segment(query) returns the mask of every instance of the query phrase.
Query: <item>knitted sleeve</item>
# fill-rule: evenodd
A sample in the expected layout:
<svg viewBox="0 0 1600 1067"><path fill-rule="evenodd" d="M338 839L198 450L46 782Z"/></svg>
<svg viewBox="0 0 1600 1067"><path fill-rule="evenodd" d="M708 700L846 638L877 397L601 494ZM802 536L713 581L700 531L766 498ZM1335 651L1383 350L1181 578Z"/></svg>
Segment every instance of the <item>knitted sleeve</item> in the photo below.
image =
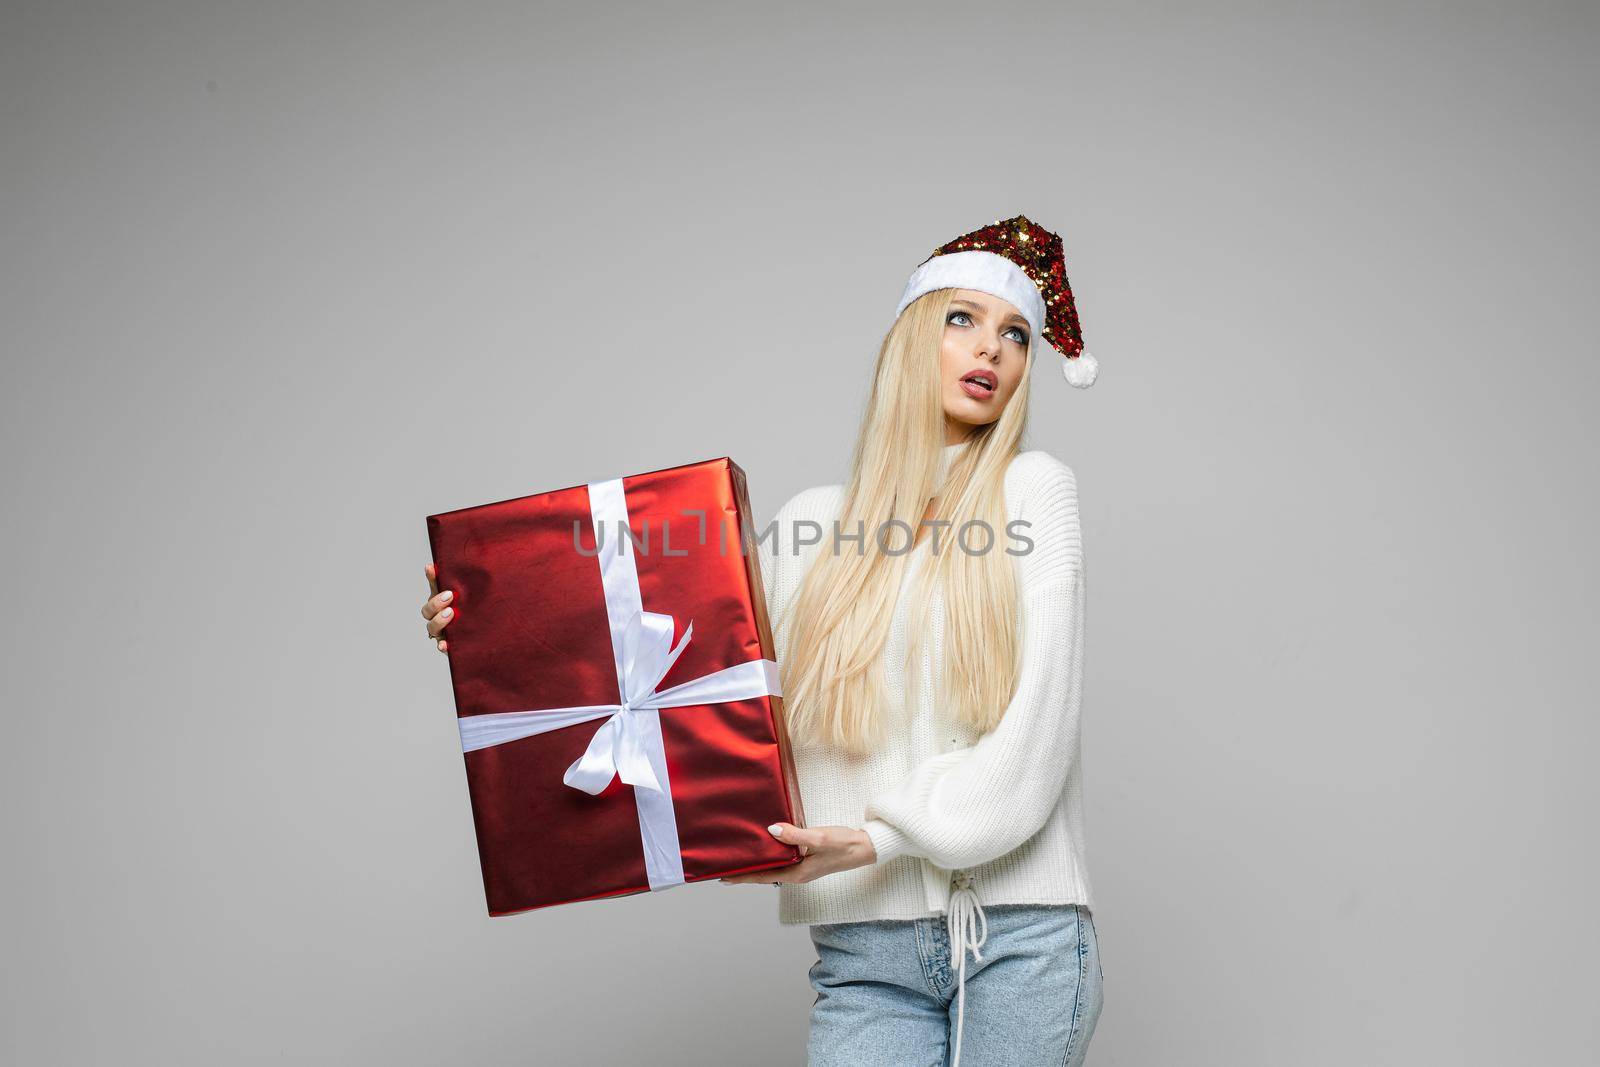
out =
<svg viewBox="0 0 1600 1067"><path fill-rule="evenodd" d="M903 854L925 857L941 868L954 870L986 863L1018 847L1042 828L1059 799L1078 755L1085 586L1075 480L1072 469L1044 452L1041 461L1024 492L1021 517L1028 520L1033 549L1017 556L1022 627L1019 683L999 724L974 745L926 758L898 787L874 795L867 804L862 829L870 836L880 864Z"/></svg>

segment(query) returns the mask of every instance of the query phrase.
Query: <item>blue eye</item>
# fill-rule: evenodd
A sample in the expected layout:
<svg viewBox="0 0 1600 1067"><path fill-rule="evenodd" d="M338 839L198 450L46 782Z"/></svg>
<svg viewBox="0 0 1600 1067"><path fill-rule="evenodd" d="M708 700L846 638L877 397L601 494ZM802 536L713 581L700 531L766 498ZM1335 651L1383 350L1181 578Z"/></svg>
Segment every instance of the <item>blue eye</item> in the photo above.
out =
<svg viewBox="0 0 1600 1067"><path fill-rule="evenodd" d="M958 310L950 312L947 316L947 323L954 323L958 325L971 325L970 313ZM1013 326L1006 333L1016 333L1015 341L1020 344L1026 346L1029 342L1028 333L1021 327ZM957 317L967 321L956 323Z"/></svg>

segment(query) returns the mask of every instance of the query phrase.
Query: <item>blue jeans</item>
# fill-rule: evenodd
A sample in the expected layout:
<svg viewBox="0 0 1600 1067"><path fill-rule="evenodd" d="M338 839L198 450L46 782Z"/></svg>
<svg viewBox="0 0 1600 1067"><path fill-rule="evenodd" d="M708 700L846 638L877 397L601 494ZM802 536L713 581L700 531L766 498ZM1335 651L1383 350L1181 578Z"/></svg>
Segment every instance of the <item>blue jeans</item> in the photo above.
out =
<svg viewBox="0 0 1600 1067"><path fill-rule="evenodd" d="M953 960L945 915L909 920L882 920L809 926L818 957L808 973L816 993L808 1043L808 1067L941 1067L952 1062L957 1026L958 960ZM1102 1006L1102 975L1096 934L1090 910L1079 905L995 905L985 907L987 934L981 941L981 961L966 953L960 1058L970 1067L1075 1067L1082 1064Z"/></svg>

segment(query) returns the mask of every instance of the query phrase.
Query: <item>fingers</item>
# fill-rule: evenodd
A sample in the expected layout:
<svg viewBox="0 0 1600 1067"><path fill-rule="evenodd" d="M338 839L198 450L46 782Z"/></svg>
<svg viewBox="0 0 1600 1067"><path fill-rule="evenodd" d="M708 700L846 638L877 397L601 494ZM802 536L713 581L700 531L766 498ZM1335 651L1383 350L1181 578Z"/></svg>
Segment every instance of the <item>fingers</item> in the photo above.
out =
<svg viewBox="0 0 1600 1067"><path fill-rule="evenodd" d="M428 636L436 641L436 646L441 653L448 653L448 643L440 635L442 631L454 617L454 609L449 605L455 596L452 590L439 591L437 581L437 572L434 564L430 563L423 568L432 594L421 608L421 614L427 621L426 629Z"/></svg>
<svg viewBox="0 0 1600 1067"><path fill-rule="evenodd" d="M785 867L723 877L719 880L724 884L796 884L808 882L838 868L838 847L819 856L812 855L819 849L826 849L830 842L839 847L844 827L801 828L785 821L768 826L768 831L774 838L797 847L804 860Z"/></svg>
<svg viewBox="0 0 1600 1067"><path fill-rule="evenodd" d="M724 877L719 880L724 884L743 884L802 883L809 881L815 876L818 861L814 859L803 859L798 863L782 868ZM820 829L810 829L797 827L789 823L781 822L770 825L768 830L776 839L797 846L802 857L810 857L816 846L823 844L827 835Z"/></svg>
<svg viewBox="0 0 1600 1067"><path fill-rule="evenodd" d="M722 884L747 884L770 885L776 882L787 884L798 884L807 882L812 879L816 861L806 860L786 867L770 869L726 876L719 879Z"/></svg>
<svg viewBox="0 0 1600 1067"><path fill-rule="evenodd" d="M802 855L808 855L815 847L825 844L827 836L823 830L797 827L789 823L781 822L773 824L768 828L775 838L785 843L798 846Z"/></svg>
<svg viewBox="0 0 1600 1067"><path fill-rule="evenodd" d="M427 632L429 637L437 639L454 616L454 608L447 606L439 606L434 614L428 615L427 610L428 606L435 604L435 600L431 600L424 607L424 614L428 616ZM449 596L448 592L439 595L444 598Z"/></svg>
<svg viewBox="0 0 1600 1067"><path fill-rule="evenodd" d="M454 595L452 590L447 590L430 597L421 608L421 613L425 619L432 620L451 604Z"/></svg>

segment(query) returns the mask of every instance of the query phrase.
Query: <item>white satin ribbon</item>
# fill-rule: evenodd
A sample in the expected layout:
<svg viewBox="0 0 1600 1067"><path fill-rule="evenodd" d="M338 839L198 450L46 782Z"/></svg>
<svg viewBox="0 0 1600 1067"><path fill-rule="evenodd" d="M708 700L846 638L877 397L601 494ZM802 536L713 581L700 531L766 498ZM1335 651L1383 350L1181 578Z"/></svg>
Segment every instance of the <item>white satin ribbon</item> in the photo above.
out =
<svg viewBox="0 0 1600 1067"><path fill-rule="evenodd" d="M583 755L568 767L563 782L596 796L617 776L633 787L651 890L683 884L685 880L659 718L661 708L705 705L781 694L776 662L766 659L749 660L660 691L658 687L692 637L692 620L676 646L672 646L673 616L644 611L634 555L621 551L629 524L621 478L587 484L621 703L553 708L465 716L458 720L464 753L603 718ZM610 525L615 535L611 544L605 541L601 526Z"/></svg>

